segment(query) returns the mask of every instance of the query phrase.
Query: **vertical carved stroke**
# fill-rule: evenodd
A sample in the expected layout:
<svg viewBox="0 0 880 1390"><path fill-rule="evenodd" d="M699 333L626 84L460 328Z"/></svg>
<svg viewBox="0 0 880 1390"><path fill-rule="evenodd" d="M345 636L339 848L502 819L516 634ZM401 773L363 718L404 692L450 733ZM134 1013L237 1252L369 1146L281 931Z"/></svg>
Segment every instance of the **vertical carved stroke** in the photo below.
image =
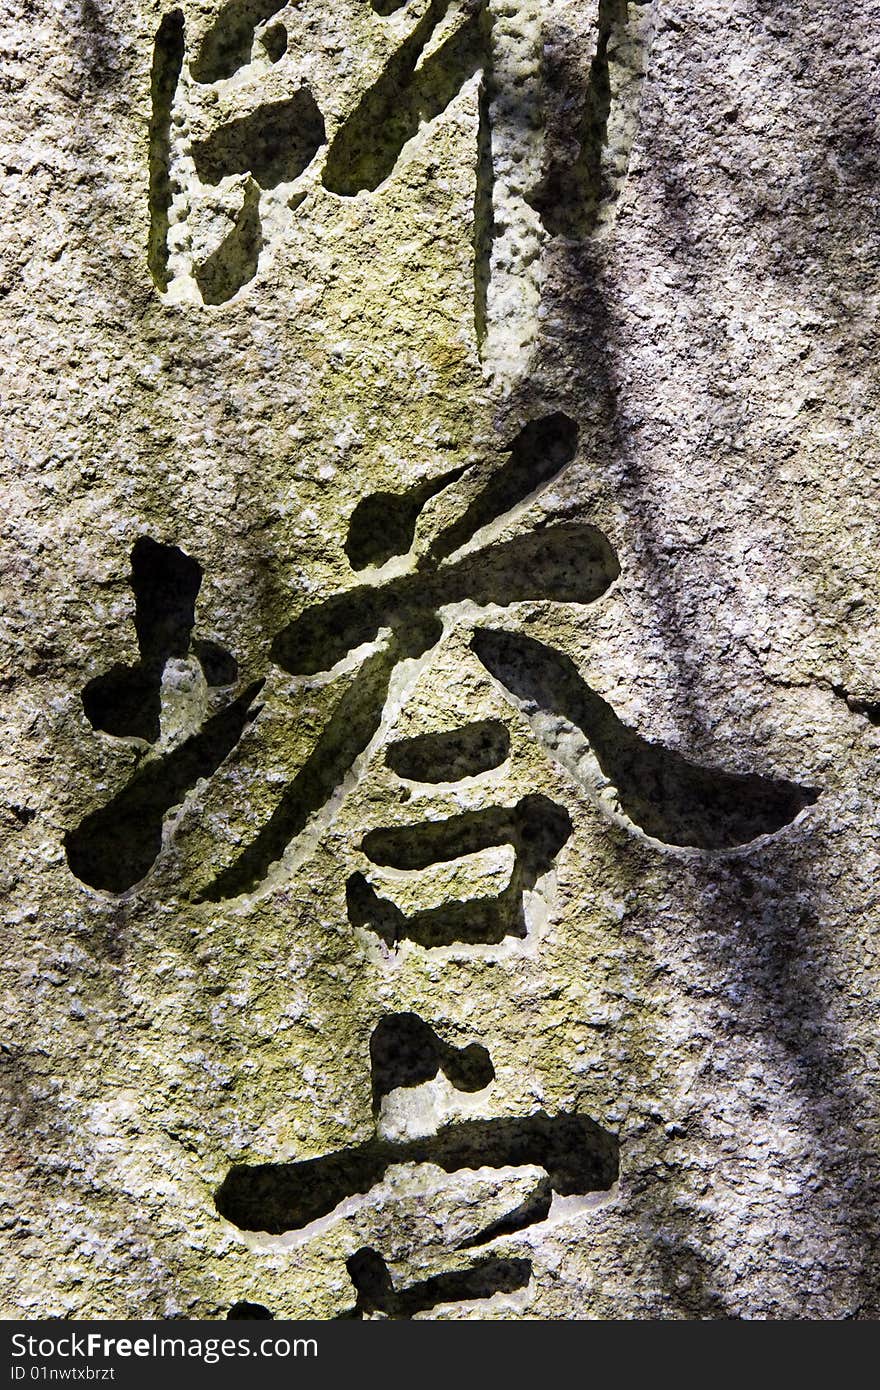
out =
<svg viewBox="0 0 880 1390"><path fill-rule="evenodd" d="M494 172L490 115L492 57L488 33L485 39L486 58L479 94L479 121L477 143L476 179L474 203L474 322L478 349L482 351L487 332L488 294L491 271L491 254L494 235Z"/></svg>
<svg viewBox="0 0 880 1390"><path fill-rule="evenodd" d="M596 23L596 45L586 82L582 84L574 55L566 51L563 30L557 36L559 43L550 46L545 61L545 82L561 96L550 144L553 153L545 165L542 179L529 201L539 215L548 234L585 240L595 232L604 205L614 196L615 176L608 166L609 128L619 101L627 99L615 92L612 77L617 41L628 28L641 35L642 63L646 62L651 40L650 24L646 33L643 21L632 17L633 9L651 9L650 1L640 0L634 5L624 0L598 0ZM572 124L572 115L577 109L568 95L581 89L578 119ZM567 153L573 142L577 152L573 159ZM640 76L644 78L644 69L640 63Z"/></svg>
<svg viewBox="0 0 880 1390"><path fill-rule="evenodd" d="M184 50L184 18L180 8L163 15L156 35L151 73L152 108L149 130L149 193L150 227L148 242L148 268L158 289L164 293L168 287L168 242L169 214L172 198L170 170L171 117L174 98L183 64Z"/></svg>

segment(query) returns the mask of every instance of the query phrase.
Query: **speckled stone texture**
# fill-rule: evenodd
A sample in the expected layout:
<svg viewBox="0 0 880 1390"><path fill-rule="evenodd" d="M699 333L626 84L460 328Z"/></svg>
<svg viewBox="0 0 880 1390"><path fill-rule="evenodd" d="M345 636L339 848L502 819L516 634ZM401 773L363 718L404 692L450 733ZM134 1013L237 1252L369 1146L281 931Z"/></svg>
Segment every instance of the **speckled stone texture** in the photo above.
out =
<svg viewBox="0 0 880 1390"><path fill-rule="evenodd" d="M3 10L3 417L2 848L3 1316L221 1319L243 1299L281 1317L840 1319L880 1317L878 914L880 730L878 365L880 6L876 0L376 0L207 2L6 0Z"/></svg>

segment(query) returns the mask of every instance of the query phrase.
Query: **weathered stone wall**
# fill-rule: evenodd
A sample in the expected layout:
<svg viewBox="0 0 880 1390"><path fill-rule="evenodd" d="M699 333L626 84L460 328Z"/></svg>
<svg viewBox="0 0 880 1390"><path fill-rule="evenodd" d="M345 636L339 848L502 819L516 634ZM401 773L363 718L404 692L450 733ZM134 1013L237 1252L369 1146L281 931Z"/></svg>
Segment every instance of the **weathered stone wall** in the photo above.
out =
<svg viewBox="0 0 880 1390"><path fill-rule="evenodd" d="M880 644L878 637L878 2L832 0L372 0L163 4L139 0L7 1L3 25L4 582L2 795L5 1316L220 1318L243 1300L283 1317L388 1314L455 1318L862 1317L880 1316L877 907Z"/></svg>

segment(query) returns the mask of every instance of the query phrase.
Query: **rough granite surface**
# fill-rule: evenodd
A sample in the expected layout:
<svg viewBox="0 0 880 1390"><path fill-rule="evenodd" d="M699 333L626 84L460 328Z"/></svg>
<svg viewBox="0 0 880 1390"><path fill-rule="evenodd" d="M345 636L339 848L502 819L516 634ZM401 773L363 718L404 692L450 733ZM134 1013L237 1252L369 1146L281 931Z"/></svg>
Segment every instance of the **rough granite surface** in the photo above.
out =
<svg viewBox="0 0 880 1390"><path fill-rule="evenodd" d="M3 572L2 645L2 1316L219 1320L244 1301L282 1317L838 1319L880 1317L880 728L878 340L880 273L880 2L794 0L229 0L5 0L2 13Z"/></svg>

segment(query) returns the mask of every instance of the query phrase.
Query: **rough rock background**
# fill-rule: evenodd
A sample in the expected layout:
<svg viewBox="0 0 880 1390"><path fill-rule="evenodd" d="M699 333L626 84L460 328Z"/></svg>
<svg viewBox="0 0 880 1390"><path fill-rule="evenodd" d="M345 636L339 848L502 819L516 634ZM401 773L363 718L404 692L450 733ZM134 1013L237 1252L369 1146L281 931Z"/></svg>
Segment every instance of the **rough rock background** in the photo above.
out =
<svg viewBox="0 0 880 1390"><path fill-rule="evenodd" d="M217 1213L214 1195L232 1165L293 1161L368 1142L374 1133L369 1037L386 1014L416 1011L446 1044L488 1048L496 1079L465 1095L444 1077L385 1097L384 1133L414 1134L454 1119L580 1112L620 1138L619 1182L496 1241L486 1253L533 1262L527 1287L422 1313L447 1318L860 1318L880 1316L877 905L880 688L877 630L878 92L880 7L875 0L678 0L491 3L492 60L407 142L379 187L346 197L321 182L328 145L429 7L415 0L386 15L357 0L305 0L258 25L251 62L209 88L189 71L217 8L185 6L186 53L171 126L168 284L150 274L152 71L162 7L142 0L6 1L3 12L3 805L4 1316L219 1318L244 1298L282 1317L336 1317L355 1303L345 1260L365 1244L382 1252L398 1288L468 1263L456 1245L524 1198L535 1173L399 1166L366 1198L302 1233L246 1233ZM470 468L427 506L416 546L475 496L525 421L562 410L580 426L575 461L498 523L492 538L527 535L560 517L600 527L616 550L621 576L591 605L532 599L486 610L460 594L444 608L441 640L398 665L377 733L329 802L254 891L213 902L198 894L261 828L348 694L356 711L367 653L300 677L272 661L275 636L309 607L360 582L345 556L349 520L359 500ZM672 847L638 831L600 776L572 776L476 657L470 632L481 626L525 634L569 658L630 731L703 767L787 779L820 793L789 825L730 850ZM527 900L528 935L494 944L386 945L345 907L365 831L515 803L535 793L567 809L573 832ZM165 665L160 743L97 732L84 714L82 689L116 665L137 662L130 554L142 536L192 556L202 569L194 637L222 645L239 664L235 689L211 693L191 653ZM70 871L64 837L127 784L137 766L183 744L218 705L262 678L261 709L232 753L165 818L163 851L148 875L121 894L90 888ZM223 302L203 304L194 273L236 224L249 175L202 187L191 160L191 141L306 82L328 136L302 174L259 194L262 243L250 277ZM509 729L509 758L468 781L405 782L384 759L394 741L488 717ZM288 48L276 63L259 34L282 21ZM508 850L460 872L503 877ZM453 3L431 44L469 20ZM397 885L407 912L428 886Z"/></svg>

